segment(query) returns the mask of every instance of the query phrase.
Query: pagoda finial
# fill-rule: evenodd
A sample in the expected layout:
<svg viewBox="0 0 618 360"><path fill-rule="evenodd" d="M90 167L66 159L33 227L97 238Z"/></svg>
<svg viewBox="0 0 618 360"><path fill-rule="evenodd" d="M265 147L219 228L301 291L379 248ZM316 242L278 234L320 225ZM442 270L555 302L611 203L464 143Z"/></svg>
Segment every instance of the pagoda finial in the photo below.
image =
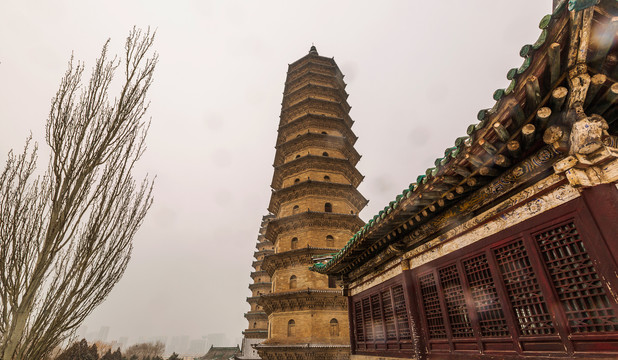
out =
<svg viewBox="0 0 618 360"><path fill-rule="evenodd" d="M316 48L312 42L312 45L310 49L309 54L313 54L317 55L318 53Z"/></svg>

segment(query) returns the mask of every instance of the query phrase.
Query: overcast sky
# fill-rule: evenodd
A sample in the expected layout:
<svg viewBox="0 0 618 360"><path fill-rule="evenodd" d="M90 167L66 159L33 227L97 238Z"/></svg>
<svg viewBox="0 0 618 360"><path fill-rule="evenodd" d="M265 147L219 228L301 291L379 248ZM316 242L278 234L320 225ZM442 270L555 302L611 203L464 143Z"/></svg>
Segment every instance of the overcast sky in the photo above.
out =
<svg viewBox="0 0 618 360"><path fill-rule="evenodd" d="M11 148L21 148L29 131L44 146L44 126L51 101L72 52L90 68L106 39L111 38L111 53L121 53L129 30L134 26L157 28L156 49L161 55L150 94L152 126L147 140L148 148L136 175L156 174L155 203L135 239L133 256L124 277L105 301L85 322L91 330L110 325L110 340L121 336L142 337L185 334L193 337L222 332L234 341L248 324L242 315L249 309L246 299L258 228L269 201L275 142L287 65L305 55L313 42L322 56L334 57L345 76L359 153L363 156L357 167L366 177L359 189L370 202L360 216L367 221L438 158L476 119L477 110L492 106L494 89L507 87L506 71L521 64L520 47L537 41L541 16L551 12L551 0L331 1L6 1L0 2L0 163Z"/></svg>

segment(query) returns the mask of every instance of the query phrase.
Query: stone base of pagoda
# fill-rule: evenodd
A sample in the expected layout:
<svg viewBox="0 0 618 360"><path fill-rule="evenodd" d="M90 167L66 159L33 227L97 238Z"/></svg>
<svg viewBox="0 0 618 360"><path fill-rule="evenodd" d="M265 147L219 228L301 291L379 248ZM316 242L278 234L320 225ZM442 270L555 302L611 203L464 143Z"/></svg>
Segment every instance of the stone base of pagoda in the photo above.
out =
<svg viewBox="0 0 618 360"><path fill-rule="evenodd" d="M285 360L289 359L300 360L346 360L350 359L350 345L316 344L273 345L265 344L260 344L255 347L263 360Z"/></svg>

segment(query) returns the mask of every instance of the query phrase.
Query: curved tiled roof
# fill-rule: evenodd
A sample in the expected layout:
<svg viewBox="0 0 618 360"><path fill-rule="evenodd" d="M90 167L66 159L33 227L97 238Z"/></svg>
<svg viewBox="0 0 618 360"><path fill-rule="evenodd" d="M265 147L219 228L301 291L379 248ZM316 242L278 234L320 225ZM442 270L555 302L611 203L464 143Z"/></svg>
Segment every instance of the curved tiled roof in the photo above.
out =
<svg viewBox="0 0 618 360"><path fill-rule="evenodd" d="M477 118L480 122L469 125L467 129L467 136L456 138L453 146L445 149L444 156L436 159L433 167L426 169L425 173L418 176L416 182L412 183L398 195L391 202L375 215L356 233L352 236L344 247L327 261L322 263L316 263L309 269L322 273L326 273L334 267L340 260L348 255L353 247L360 242L388 215L399 206L402 201L411 197L421 195L431 190L431 183L439 173L456 159L461 160L465 155L465 149L478 138L477 134L483 134L487 131L491 116L504 106L510 106L505 103L506 97L524 85L526 77L520 76L529 69L539 49L547 42L551 24L561 17L562 13L566 8L567 1L563 0L555 9L552 14L548 14L541 19L539 26L541 33L537 40L532 44L525 44L520 51L520 56L524 58L522 65L518 68L509 69L506 76L510 83L506 88L494 90L493 97L495 104L491 109L483 109L478 112ZM578 2L571 0L568 7L571 9L571 2Z"/></svg>

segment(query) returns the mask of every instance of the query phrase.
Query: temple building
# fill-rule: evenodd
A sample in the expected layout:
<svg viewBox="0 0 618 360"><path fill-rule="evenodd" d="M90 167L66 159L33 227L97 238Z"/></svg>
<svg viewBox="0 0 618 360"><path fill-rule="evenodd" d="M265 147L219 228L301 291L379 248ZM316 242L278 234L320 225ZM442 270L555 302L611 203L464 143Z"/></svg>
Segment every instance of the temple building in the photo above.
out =
<svg viewBox="0 0 618 360"><path fill-rule="evenodd" d="M273 215L267 215L262 218L256 246L256 252L254 252L254 261L252 266L255 270L251 273L252 283L248 286L253 296L246 298L250 306L250 311L244 314L249 324L243 332L243 338L240 353L235 355L235 359L241 360L256 360L260 358L253 346L260 343L266 339L268 334L268 317L261 306L258 302L260 296L271 292L271 279L267 272L262 269L264 257L274 252L274 246L265 236L266 228L267 224L273 219Z"/></svg>
<svg viewBox="0 0 618 360"><path fill-rule="evenodd" d="M479 111L477 121L422 174L346 242L337 254L315 257L314 273L335 277L347 296L352 359L554 359L575 358L618 359L618 78L618 2L614 0L555 0L553 13L541 18L539 39L521 48L522 66L507 71L508 86L493 93L494 107Z"/></svg>
<svg viewBox="0 0 618 360"><path fill-rule="evenodd" d="M321 57L313 45L307 55L289 65L284 91L275 155L271 197L268 209L274 217L266 226L265 236L274 246L274 253L265 257L260 267L272 278L272 291L261 295L258 303L268 316L268 339L256 347L262 359L347 359L350 352L346 301L340 288L336 287L332 278L309 270L313 256L321 256L337 252L364 223L357 215L368 201L356 190L363 177L355 167L361 157L353 146L357 138L351 130L352 122L342 74L333 58Z"/></svg>

